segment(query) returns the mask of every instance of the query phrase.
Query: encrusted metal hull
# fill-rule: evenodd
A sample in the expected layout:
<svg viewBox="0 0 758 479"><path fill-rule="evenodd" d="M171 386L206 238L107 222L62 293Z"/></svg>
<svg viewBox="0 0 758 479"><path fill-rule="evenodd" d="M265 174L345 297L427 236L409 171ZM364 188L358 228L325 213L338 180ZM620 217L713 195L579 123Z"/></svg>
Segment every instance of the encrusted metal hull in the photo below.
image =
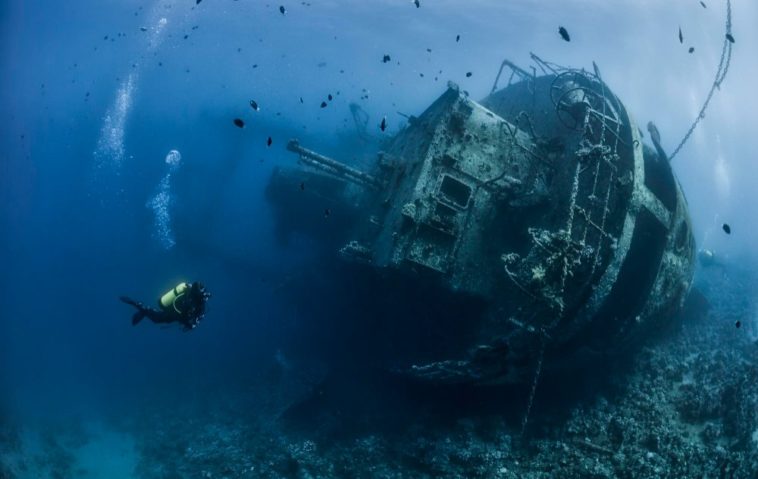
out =
<svg viewBox="0 0 758 479"><path fill-rule="evenodd" d="M291 143L310 175L327 175L359 186L362 193L344 198L357 215L343 231L345 244L340 250L344 258L368 265L371 270L438 285L441 301L453 303L459 298L475 298L487 307L458 320L468 326L461 338L446 338L448 334L462 335L459 328L435 331L443 348L427 341L418 355L409 347L384 360L397 372L436 382L485 383L522 380L527 364L559 356L565 361L583 352L619 351L635 344L676 314L688 293L693 273L694 247L686 201L663 153L644 145L637 125L597 73L560 68L540 61L544 76L530 75L506 62L511 68L511 84L476 103L454 85L387 144L372 171L360 172ZM274 178L304 174L279 170ZM387 310L382 314L402 316L402 311Z"/></svg>

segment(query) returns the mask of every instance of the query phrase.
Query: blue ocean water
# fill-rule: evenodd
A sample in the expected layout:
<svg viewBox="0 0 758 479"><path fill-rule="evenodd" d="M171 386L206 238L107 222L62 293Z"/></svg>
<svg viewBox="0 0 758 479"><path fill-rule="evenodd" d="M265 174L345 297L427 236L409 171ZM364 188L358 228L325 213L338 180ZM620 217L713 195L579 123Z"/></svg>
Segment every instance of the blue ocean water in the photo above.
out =
<svg viewBox="0 0 758 479"><path fill-rule="evenodd" d="M264 193L274 168L297 163L284 146L290 138L349 164L360 165L406 124L407 115L418 115L454 82L476 99L488 94L501 61L506 58L529 70L531 51L559 64L591 70L593 61L641 126L653 119L662 133L664 146L672 151L695 117L713 82L724 36L726 1L674 2L577 0L572 2L422 0L418 6L407 0L283 2L243 0L84 0L68 2L6 0L0 4L0 102L0 366L0 423L15 427L27 463L20 468L16 455L7 459L7 477L219 477L211 465L188 476L165 454L163 469L155 469L163 456L147 457L146 446L161 448L160 434L186 434L183 452L193 447L192 420L200 429L230 422L268 423L288 401L257 385L292 369L293 329L304 316L313 324L331 324L329 299L343 294L329 269L309 288L300 267L324 254L315 241L297 236L285 245L276 239L275 213ZM697 244L743 265L755 265L756 141L758 102L755 90L758 7L749 0L732 1L735 45L728 78L715 95L704 118L672 166L688 199ZM123 294L151 304L178 282L201 280L212 294L204 322L194 331L145 323L131 326L132 309L117 300ZM368 139L358 136L349 105L358 103L367 116ZM313 204L312 213L292 212L291 222L323 221L325 207ZM348 469L330 477L373 477L367 470ZM238 467L226 477L255 477L255 470ZM743 320L755 335L755 311L746 309ZM305 477L301 469L277 469L280 476ZM300 288L297 302L282 291L293 284ZM416 477L399 467L385 477ZM557 27L566 26L572 41L561 40ZM320 301L323 307L314 312L301 307ZM305 433L298 455L311 448ZM734 229L730 236L721 231L725 221ZM340 335L320 330L319 340ZM56 456L60 469L43 459ZM686 41L677 41L678 27Z"/></svg>

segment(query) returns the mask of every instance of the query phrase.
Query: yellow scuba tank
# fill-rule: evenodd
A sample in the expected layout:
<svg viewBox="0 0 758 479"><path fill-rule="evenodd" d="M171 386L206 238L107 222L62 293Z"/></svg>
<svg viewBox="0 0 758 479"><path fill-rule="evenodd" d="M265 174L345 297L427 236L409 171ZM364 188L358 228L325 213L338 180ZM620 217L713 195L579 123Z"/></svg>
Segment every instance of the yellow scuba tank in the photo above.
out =
<svg viewBox="0 0 758 479"><path fill-rule="evenodd" d="M172 309L179 314L183 314L177 307L176 302L179 298L185 294L189 287L188 283L182 282L167 292L160 298L159 302L161 307L164 311Z"/></svg>

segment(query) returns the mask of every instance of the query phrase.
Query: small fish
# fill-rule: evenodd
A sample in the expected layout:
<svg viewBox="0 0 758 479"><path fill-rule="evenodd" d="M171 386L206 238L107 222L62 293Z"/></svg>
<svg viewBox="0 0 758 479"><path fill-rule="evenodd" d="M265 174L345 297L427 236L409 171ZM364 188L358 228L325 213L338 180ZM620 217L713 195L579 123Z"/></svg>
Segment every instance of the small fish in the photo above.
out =
<svg viewBox="0 0 758 479"><path fill-rule="evenodd" d="M432 50L431 48L427 48L426 50L429 54L430 52L431 54Z"/></svg>
<svg viewBox="0 0 758 479"><path fill-rule="evenodd" d="M302 105L304 102L303 98L301 97L299 97L299 100Z"/></svg>
<svg viewBox="0 0 758 479"><path fill-rule="evenodd" d="M466 75L466 77L470 77L472 76L472 72L467 72Z"/></svg>
<svg viewBox="0 0 758 479"><path fill-rule="evenodd" d="M735 322L735 326L738 330L741 326L741 321L739 320L738 320Z"/></svg>
<svg viewBox="0 0 758 479"><path fill-rule="evenodd" d="M329 208L325 208L327 209L324 209L324 217L327 218L330 216L331 212Z"/></svg>
<svg viewBox="0 0 758 479"><path fill-rule="evenodd" d="M420 7L420 0L414 0L413 2L417 9L418 8Z"/></svg>
<svg viewBox="0 0 758 479"><path fill-rule="evenodd" d="M726 223L725 222L722 226L723 231L727 234L731 234L731 226Z"/></svg>
<svg viewBox="0 0 758 479"><path fill-rule="evenodd" d="M735 40L733 36L729 33L726 34L726 39L731 43L735 43Z"/></svg>
<svg viewBox="0 0 758 479"><path fill-rule="evenodd" d="M201 3L202 0L196 0L196 4L197 6L200 2Z"/></svg>
<svg viewBox="0 0 758 479"><path fill-rule="evenodd" d="M681 28L682 27L679 27L678 34L678 36L680 43L683 43L683 34Z"/></svg>
<svg viewBox="0 0 758 479"><path fill-rule="evenodd" d="M332 101L333 100L333 96L330 94L328 94L328 101Z"/></svg>
<svg viewBox="0 0 758 479"><path fill-rule="evenodd" d="M146 32L148 29L145 27L140 27L140 29L142 32Z"/></svg>
<svg viewBox="0 0 758 479"><path fill-rule="evenodd" d="M188 36L186 33L183 38L186 40L187 38L188 40Z"/></svg>
<svg viewBox="0 0 758 479"><path fill-rule="evenodd" d="M306 183L302 182L300 184L300 190L303 191L305 190L305 184Z"/></svg>
<svg viewBox="0 0 758 479"><path fill-rule="evenodd" d="M280 6L279 9L279 10L282 15L286 14L286 10L284 6Z"/></svg>
<svg viewBox="0 0 758 479"><path fill-rule="evenodd" d="M233 121L234 125L238 127L239 128L244 128L245 124L243 120L239 118L235 118Z"/></svg>
<svg viewBox="0 0 758 479"><path fill-rule="evenodd" d="M563 40L567 41L565 42L570 42L570 36L566 29L562 26L560 26L558 30L559 33Z"/></svg>
<svg viewBox="0 0 758 479"><path fill-rule="evenodd" d="M267 140L267 147L270 147L271 146L273 142L271 137L269 136Z"/></svg>
<svg viewBox="0 0 758 479"><path fill-rule="evenodd" d="M251 99L249 103L253 110L258 111L260 110L259 106L256 101Z"/></svg>
<svg viewBox="0 0 758 479"><path fill-rule="evenodd" d="M389 54L384 54L382 59L383 63L386 63L391 61L391 58Z"/></svg>
<svg viewBox="0 0 758 479"><path fill-rule="evenodd" d="M321 108L325 108L327 105L328 104L324 101L322 101L320 105Z"/></svg>
<svg viewBox="0 0 758 479"><path fill-rule="evenodd" d="M383 133L385 131L387 126L386 121L386 116L384 116L380 124L380 128Z"/></svg>
<svg viewBox="0 0 758 479"><path fill-rule="evenodd" d="M700 1L700 3L703 8L707 8L706 4L702 1Z"/></svg>
<svg viewBox="0 0 758 479"><path fill-rule="evenodd" d="M688 51L690 54L694 53L695 50L694 47L690 47L688 50Z"/></svg>
<svg viewBox="0 0 758 479"><path fill-rule="evenodd" d="M456 42L459 42L460 38L460 34L456 35Z"/></svg>

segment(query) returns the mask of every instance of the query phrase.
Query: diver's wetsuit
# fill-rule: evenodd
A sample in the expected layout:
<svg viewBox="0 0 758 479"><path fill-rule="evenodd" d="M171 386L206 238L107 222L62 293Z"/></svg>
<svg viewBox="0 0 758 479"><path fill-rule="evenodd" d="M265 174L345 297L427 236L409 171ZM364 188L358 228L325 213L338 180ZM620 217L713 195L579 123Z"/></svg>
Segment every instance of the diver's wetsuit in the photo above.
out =
<svg viewBox="0 0 758 479"><path fill-rule="evenodd" d="M205 303L210 295L205 290L200 283L193 283L187 290L186 294L181 294L169 305L163 305L159 299L159 309L150 308L141 303L124 296L120 297L121 301L138 309L132 317L132 325L137 325L140 321L146 317L155 323L161 324L180 323L185 331L188 331L195 328L204 316L205 308Z"/></svg>

